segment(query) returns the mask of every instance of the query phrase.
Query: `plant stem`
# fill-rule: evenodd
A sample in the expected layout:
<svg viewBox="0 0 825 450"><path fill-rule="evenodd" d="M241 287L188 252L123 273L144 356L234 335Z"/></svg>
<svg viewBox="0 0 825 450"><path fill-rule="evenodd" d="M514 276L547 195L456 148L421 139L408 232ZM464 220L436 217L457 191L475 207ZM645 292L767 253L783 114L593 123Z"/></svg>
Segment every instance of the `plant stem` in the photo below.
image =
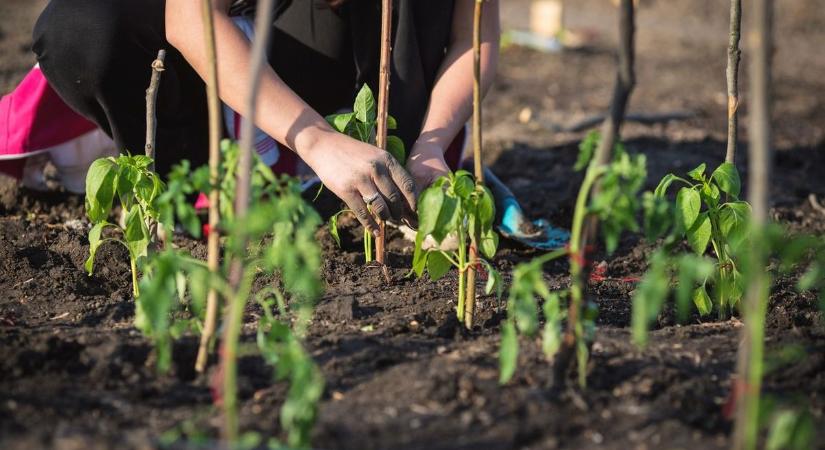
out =
<svg viewBox="0 0 825 450"><path fill-rule="evenodd" d="M392 11L393 7L392 0L382 0L381 32L379 78L379 85L377 113L376 145L384 151L387 147L387 129L390 74L391 41L392 27ZM385 262L385 222L378 218L379 231L376 241L376 261L382 266Z"/></svg>
<svg viewBox="0 0 825 450"><path fill-rule="evenodd" d="M601 128L601 138L590 166L596 168L607 165L611 159L614 146L619 137L620 129L623 122L628 101L635 85L634 62L634 42L635 24L633 0L621 0L619 6L619 41L617 74L608 116ZM594 216L588 217L586 223L581 216L582 225L576 226L575 221L571 236L571 297L572 303L568 310L568 320L561 346L554 365L554 382L562 386L566 381L566 374L575 353L576 340L581 337L578 330L585 284L588 277L587 268L583 263L584 254L589 242L595 241L598 230L598 219ZM587 199L591 195L590 188L585 192L582 188L575 213L584 214ZM592 182L592 194L596 194L600 188L595 173ZM579 289L578 293L574 294L573 289ZM579 200L585 205L580 208ZM583 366L578 370L586 370ZM574 244L577 250L573 252ZM574 296L579 295L578 301ZM585 379L580 375L580 380Z"/></svg>
<svg viewBox="0 0 825 450"><path fill-rule="evenodd" d="M718 316L720 320L724 320L727 316L727 309L730 305L729 292L728 266L730 262L725 245L725 240L721 234L718 215L711 210L709 214L711 222L711 231L712 235L711 242L716 253L719 263L718 309Z"/></svg>
<svg viewBox="0 0 825 450"><path fill-rule="evenodd" d="M146 128L145 151L145 156L154 159L155 155L156 131L156 103L161 73L164 69L165 49L158 50L157 58L151 64L152 71L149 86L146 91ZM154 161L149 167L149 171L154 171Z"/></svg>
<svg viewBox="0 0 825 450"><path fill-rule="evenodd" d="M372 260L372 245L373 237L371 233L366 229L364 229L363 239L364 241L365 263L370 263Z"/></svg>
<svg viewBox="0 0 825 450"><path fill-rule="evenodd" d="M734 163L738 134L738 71L741 52L739 48L741 21L741 0L731 0L730 17L730 25L727 70L726 69L728 103L728 135L726 155L726 162Z"/></svg>
<svg viewBox="0 0 825 450"><path fill-rule="evenodd" d="M272 26L274 6L274 0L260 0L257 5L257 14L255 24L255 33L252 46L249 79L249 88L245 108L246 117L242 124L241 130L240 153L236 170L237 176L234 215L238 223L242 223L248 211L250 196L251 168L256 106L261 75L266 59L266 50ZM241 310L246 299L242 287L242 279L244 272L244 260L247 238L242 231L238 231L236 236L238 253L234 256L230 269L230 284L236 294L230 303L228 323L232 323L231 319L239 320L242 314L232 315L232 311ZM233 354L226 355L237 343L237 333L232 326L226 326L223 346L222 365L224 377L224 392L234 394L236 388L234 376L236 369L236 361ZM225 425L223 439L231 444L237 439L237 419L231 415L236 412L224 401Z"/></svg>
<svg viewBox="0 0 825 450"><path fill-rule="evenodd" d="M138 275L135 258L130 258L130 266L132 279L133 289L133 296L136 301L140 295L138 283Z"/></svg>
<svg viewBox="0 0 825 450"><path fill-rule="evenodd" d="M209 204L209 233L207 245L207 260L208 268L213 277L217 277L219 266L220 239L219 229L220 215L219 204L220 200L219 179L220 153L219 149L221 133L219 96L218 89L216 50L211 0L202 0L202 17L204 28L204 39L208 61L207 88L207 94L209 121L209 171L210 181ZM209 350L217 327L218 305L218 294L214 288L209 288L204 327L201 337L195 367L197 372L204 372L208 360Z"/></svg>
<svg viewBox="0 0 825 450"><path fill-rule="evenodd" d="M473 114L472 119L473 139L474 174L476 185L484 185L484 172L482 162L482 141L481 76L481 23L484 0L475 0L473 23L473 48L474 64L473 69L474 73L473 86ZM478 252L479 230L474 226L470 231L469 264L467 268L465 310L464 308L464 321L466 329L471 330L473 326L476 295L476 273L478 265Z"/></svg>
<svg viewBox="0 0 825 450"><path fill-rule="evenodd" d="M748 289L743 303L742 312L745 325L742 330L742 340L737 359L737 377L733 385L739 387L746 382L744 389L737 389L742 395L737 399L733 443L733 449L756 449L759 427L758 418L760 398L764 344L764 322L771 282L765 271L766 254L765 241L761 237L769 216L769 190L772 154L771 141L771 53L773 49L773 2L769 0L754 0L751 4L753 9L748 31L750 55L749 73L751 94L749 98L751 103L749 118L749 161L748 198L752 206L751 218L754 234L750 238L751 256L746 272L748 276Z"/></svg>
<svg viewBox="0 0 825 450"><path fill-rule="evenodd" d="M238 436L238 410L237 387L237 362L238 346L243 319L243 314L256 269L252 266L244 271L241 283L231 300L226 322L225 337L221 355L223 371L222 398L224 413L224 437L227 442L234 443Z"/></svg>
<svg viewBox="0 0 825 450"><path fill-rule="evenodd" d="M467 252L466 239L462 230L458 230L458 263L459 261L458 299L456 311L458 320L464 323L466 305L467 267L466 263L467 257Z"/></svg>

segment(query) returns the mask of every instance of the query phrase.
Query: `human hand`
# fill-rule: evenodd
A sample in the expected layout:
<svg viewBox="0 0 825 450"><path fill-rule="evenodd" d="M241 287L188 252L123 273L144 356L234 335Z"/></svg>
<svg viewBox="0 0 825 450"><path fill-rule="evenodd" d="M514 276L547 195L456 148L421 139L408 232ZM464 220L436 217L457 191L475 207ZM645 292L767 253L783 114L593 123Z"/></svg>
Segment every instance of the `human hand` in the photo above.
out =
<svg viewBox="0 0 825 450"><path fill-rule="evenodd" d="M302 152L301 156L314 171L328 189L344 201L363 225L374 234L378 232L378 227L373 214L383 220L391 219L414 221L416 205L415 181L390 154L374 146L360 142L345 135L330 130L321 133L308 151Z"/></svg>
<svg viewBox="0 0 825 450"><path fill-rule="evenodd" d="M427 143L416 143L411 152L406 164L407 169L415 181L416 191L418 194L428 187L438 178L447 174L451 171L444 158L444 151L438 145Z"/></svg>

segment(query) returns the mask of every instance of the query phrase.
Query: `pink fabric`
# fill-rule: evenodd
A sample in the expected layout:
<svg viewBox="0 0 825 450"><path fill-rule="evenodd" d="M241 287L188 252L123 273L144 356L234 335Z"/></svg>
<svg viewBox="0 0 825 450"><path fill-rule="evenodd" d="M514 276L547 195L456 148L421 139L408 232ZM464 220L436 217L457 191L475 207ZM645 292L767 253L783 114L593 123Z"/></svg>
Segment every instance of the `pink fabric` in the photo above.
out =
<svg viewBox="0 0 825 450"><path fill-rule="evenodd" d="M49 148L69 141L97 128L95 124L82 117L67 106L47 82L39 67L35 66L21 82L15 90L0 99L0 171L18 178L22 175L23 159L29 153Z"/></svg>

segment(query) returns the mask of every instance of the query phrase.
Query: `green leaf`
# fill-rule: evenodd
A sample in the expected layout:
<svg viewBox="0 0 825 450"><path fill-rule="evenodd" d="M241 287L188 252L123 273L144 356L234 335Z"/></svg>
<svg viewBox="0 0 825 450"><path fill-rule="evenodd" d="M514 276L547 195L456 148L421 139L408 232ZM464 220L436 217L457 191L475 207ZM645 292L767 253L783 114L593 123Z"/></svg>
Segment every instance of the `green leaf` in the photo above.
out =
<svg viewBox="0 0 825 450"><path fill-rule="evenodd" d="M425 236L433 231L436 227L445 197L441 188L437 186L432 186L422 192L418 200L418 210L419 232Z"/></svg>
<svg viewBox="0 0 825 450"><path fill-rule="evenodd" d="M453 188L454 191L459 198L466 200L468 200L475 189L475 183L469 175L465 175L456 176L454 181Z"/></svg>
<svg viewBox="0 0 825 450"><path fill-rule="evenodd" d="M423 250L422 245L424 239L426 235L419 229L416 235L416 239L413 257L412 271L420 278L422 276L427 265L428 252Z"/></svg>
<svg viewBox="0 0 825 450"><path fill-rule="evenodd" d="M532 295L526 295L522 296L519 296L511 307L514 306L513 316L519 331L524 335L531 336L535 334L538 328L538 318L537 305L535 299Z"/></svg>
<svg viewBox="0 0 825 450"><path fill-rule="evenodd" d="M336 114L327 116L325 119L335 130L346 135L355 116L355 113L345 113L343 114Z"/></svg>
<svg viewBox="0 0 825 450"><path fill-rule="evenodd" d="M488 276L487 281L485 285L485 295L490 295L494 292L497 299L501 298L504 289L503 280L501 274L490 265L487 261L481 260L485 266Z"/></svg>
<svg viewBox="0 0 825 450"><path fill-rule="evenodd" d="M443 202L436 223L436 224L431 233L432 236L439 244L452 232L456 231L458 221L461 213L458 199L444 195Z"/></svg>
<svg viewBox="0 0 825 450"><path fill-rule="evenodd" d="M722 191L735 198L738 198L741 188L741 182L738 172L733 163L725 162L716 169L711 176L711 178Z"/></svg>
<svg viewBox="0 0 825 450"><path fill-rule="evenodd" d="M579 151L577 160L574 166L574 171L579 171L588 166L591 160L601 138L600 132L596 130L593 130L588 133L583 141L579 145Z"/></svg>
<svg viewBox="0 0 825 450"><path fill-rule="evenodd" d="M667 190L670 186L677 178L674 174L670 173L664 176L659 183L657 187L655 188L654 195L659 198L663 198L666 194Z"/></svg>
<svg viewBox="0 0 825 450"><path fill-rule="evenodd" d="M126 227L124 231L124 238L129 249L132 259L136 260L147 255L150 238L150 234L145 222L143 213L139 205L133 205L127 214L125 219Z"/></svg>
<svg viewBox="0 0 825 450"><path fill-rule="evenodd" d="M693 290L692 300L701 316L705 316L711 313L713 305L704 285L703 285Z"/></svg>
<svg viewBox="0 0 825 450"><path fill-rule="evenodd" d="M431 280L436 281L444 276L450 269L451 265L450 261L439 251L430 251L427 260L427 270Z"/></svg>
<svg viewBox="0 0 825 450"><path fill-rule="evenodd" d="M690 188L681 188L678 193L676 200L677 210L681 223L685 230L691 229L699 216L701 207L701 199L699 193Z"/></svg>
<svg viewBox="0 0 825 450"><path fill-rule="evenodd" d="M329 227L329 231L331 236L334 240L339 248L341 247L341 242L338 225L339 217L342 212L338 212L340 213L335 214L330 218Z"/></svg>
<svg viewBox="0 0 825 450"><path fill-rule="evenodd" d="M686 174L692 179L700 182L704 181L704 175L707 166L706 163L702 163L697 167Z"/></svg>
<svg viewBox="0 0 825 450"><path fill-rule="evenodd" d="M368 85L369 84L364 83L356 98L354 105L354 113L357 120L363 123L370 123L375 121L377 116L376 107L376 103L373 94Z"/></svg>
<svg viewBox="0 0 825 450"><path fill-rule="evenodd" d="M554 293L543 303L543 312L545 319L545 325L543 330L542 343L542 348L547 358L552 358L558 351L561 346L562 336L560 298L558 294Z"/></svg>
<svg viewBox="0 0 825 450"><path fill-rule="evenodd" d="M118 167L111 158L102 158L94 161L90 167L86 177L86 208L89 219L94 223L106 220L110 213L115 192L115 187L114 185Z"/></svg>
<svg viewBox="0 0 825 450"><path fill-rule="evenodd" d="M480 251L485 257L489 259L493 259L497 250L499 239L498 235L491 229L487 229L482 235L479 243Z"/></svg>
<svg viewBox="0 0 825 450"><path fill-rule="evenodd" d="M686 236L689 244L695 253L702 256L705 252L709 243L712 233L712 228L711 221L707 213L701 213L691 228L686 231Z"/></svg>
<svg viewBox="0 0 825 450"><path fill-rule="evenodd" d="M89 275L92 275L95 256L99 247L105 240L101 239L103 229L107 226L111 226L111 224L104 222L99 222L93 226L89 233L88 237L90 245L89 257L87 259L84 266Z"/></svg>
<svg viewBox="0 0 825 450"><path fill-rule="evenodd" d="M398 128L397 121L393 116L388 114L387 119L387 129L390 130L395 130Z"/></svg>
<svg viewBox="0 0 825 450"><path fill-rule="evenodd" d="M646 346L648 335L648 328L651 322L655 320L661 310L668 292L670 280L667 271L667 257L663 250L658 250L650 257L650 267L637 288L632 301L632 333L634 342L639 346Z"/></svg>
<svg viewBox="0 0 825 450"><path fill-rule="evenodd" d="M492 223L495 217L495 205L492 192L485 186L479 186L480 195L478 200L477 213L479 221L480 221L482 230L484 230L492 227Z"/></svg>
<svg viewBox="0 0 825 450"><path fill-rule="evenodd" d="M506 321L502 327L501 334L501 345L499 355L500 378L499 379L500 384L505 384L511 379L515 372L518 358L518 342L516 330L514 324L510 321Z"/></svg>
<svg viewBox="0 0 825 450"><path fill-rule="evenodd" d="M751 212L750 204L744 202L733 202L723 204L719 213L719 227L722 234L733 248L738 247L744 240L747 236L748 224Z"/></svg>
<svg viewBox="0 0 825 450"><path fill-rule="evenodd" d="M403 141L399 137L395 136L387 136L387 146L386 151L392 155L401 165L406 165L406 150Z"/></svg>

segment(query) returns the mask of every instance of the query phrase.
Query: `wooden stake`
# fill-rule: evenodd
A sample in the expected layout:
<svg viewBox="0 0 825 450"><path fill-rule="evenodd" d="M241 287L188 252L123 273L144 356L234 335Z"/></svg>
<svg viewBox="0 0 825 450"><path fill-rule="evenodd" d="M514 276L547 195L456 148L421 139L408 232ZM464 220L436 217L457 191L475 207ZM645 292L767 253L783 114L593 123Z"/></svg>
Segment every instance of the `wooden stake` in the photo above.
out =
<svg viewBox="0 0 825 450"><path fill-rule="evenodd" d="M382 0L381 36L378 103L377 118L376 145L380 148L386 150L388 130L387 130L390 75L391 37L392 27L392 0ZM376 238L376 260L386 271L385 262L385 221L376 218L379 226L379 232Z"/></svg>
<svg viewBox="0 0 825 450"><path fill-rule="evenodd" d="M750 65L749 152L748 198L752 207L751 222L757 234L751 241L751 268L748 272L749 283L742 307L744 325L741 332L742 338L737 357L737 377L734 381L735 393L739 394L736 403L733 448L737 450L756 449L759 427L760 397L763 367L765 317L770 288L770 279L764 269L766 250L764 240L758 237L769 221L769 182L772 156L770 119L771 113L771 65L773 45L773 0L752 0L751 5L751 20L748 31L748 42Z"/></svg>
<svg viewBox="0 0 825 450"><path fill-rule="evenodd" d="M151 63L152 72L149 85L146 91L146 126L145 155L154 161L155 157L156 129L156 102L161 75L164 70L165 50L162 49L158 51L157 58ZM148 168L154 172L154 163Z"/></svg>
<svg viewBox="0 0 825 450"><path fill-rule="evenodd" d="M619 137L628 101L635 85L634 61L634 42L635 24L633 0L621 0L619 7L619 39L617 75L608 116L601 128L601 139L595 152L592 164L598 166L608 164L611 160L614 146ZM586 250L591 242L595 242L598 231L598 218L590 215L585 221L581 236L572 236L570 245L571 257L571 303L569 308L567 325L560 350L555 360L553 383L559 386L565 385L567 373L576 350L576 342L584 337L577 331L585 294L584 290L589 277L589 268L586 262ZM594 184L591 195L598 192L600 182ZM580 367L580 382L584 379L583 375L586 368Z"/></svg>
<svg viewBox="0 0 825 450"><path fill-rule="evenodd" d="M479 185L484 185L484 174L482 160L482 140L481 75L481 23L484 0L476 0L473 18L473 48L474 64L472 133L475 183ZM476 273L478 264L478 241L477 230L470 230L469 263L467 270L465 309L463 315L466 329L472 329L474 320L474 310L476 298Z"/></svg>
<svg viewBox="0 0 825 450"><path fill-rule="evenodd" d="M202 0L202 17L204 28L204 39L207 57L209 63L206 83L209 119L209 165L210 181L209 204L209 233L207 245L207 264L212 276L218 276L219 264L219 249L220 236L219 223L220 219L219 202L219 180L221 124L220 100L219 99L216 49L211 0ZM208 293L204 328L202 333L195 367L197 372L202 373L205 369L217 324L218 310L218 295L215 289L210 289Z"/></svg>
<svg viewBox="0 0 825 450"><path fill-rule="evenodd" d="M267 62L266 51L272 27L274 0L259 0L255 24L255 33L251 53L249 87L245 108L245 116L241 126L240 143L240 152L237 171L237 180L234 206L236 219L241 223L247 214L250 198L252 157L256 108L262 70ZM242 285L244 270L242 259L236 257L231 264L229 278L230 286L235 294L230 302L225 321L224 336L221 355L221 361L223 377L224 439L231 444L237 440L238 433L237 410L237 356L239 335L241 331L244 305L246 300L245 293L239 291ZM240 248L246 248L247 239L241 236Z"/></svg>
<svg viewBox="0 0 825 450"><path fill-rule="evenodd" d="M738 71L741 52L739 48L741 21L741 0L731 0L728 57L726 76L727 80L728 108L728 132L726 158L726 162L734 163L736 149L738 136L738 107L739 103L738 92Z"/></svg>

